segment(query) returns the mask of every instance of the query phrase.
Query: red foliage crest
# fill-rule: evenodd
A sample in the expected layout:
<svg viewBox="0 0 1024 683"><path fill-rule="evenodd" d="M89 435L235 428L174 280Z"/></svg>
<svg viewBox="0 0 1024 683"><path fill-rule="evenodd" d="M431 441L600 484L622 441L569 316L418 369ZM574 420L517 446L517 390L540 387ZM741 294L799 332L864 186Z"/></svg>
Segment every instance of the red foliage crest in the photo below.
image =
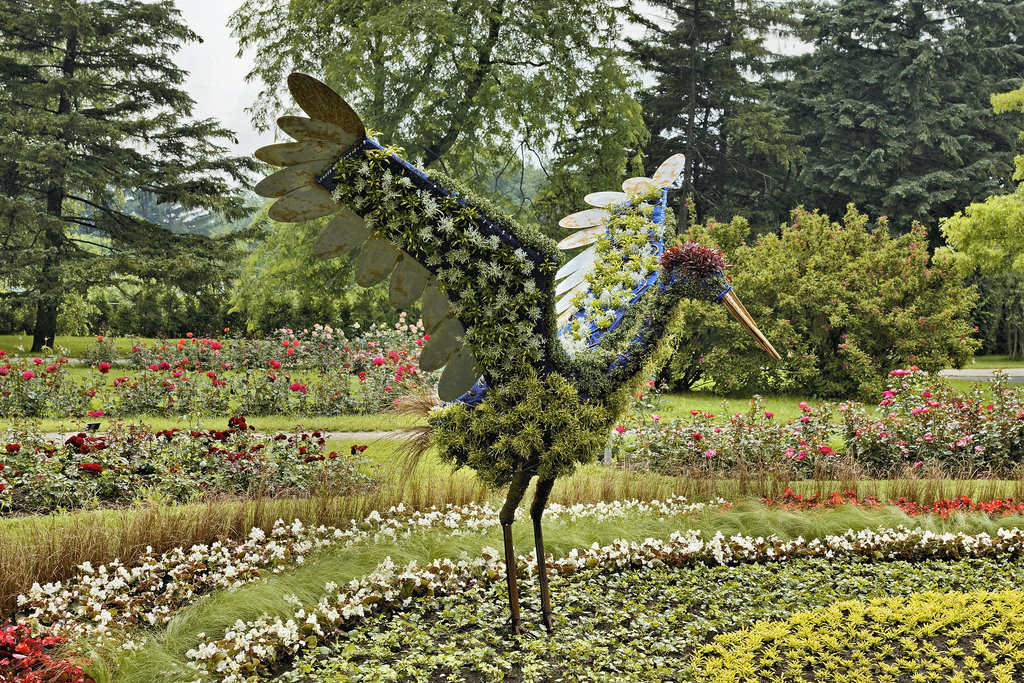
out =
<svg viewBox="0 0 1024 683"><path fill-rule="evenodd" d="M719 250L688 241L681 245L671 247L664 252L660 259L660 264L663 269L669 272L679 271L691 277L700 278L715 274L721 274L726 267L726 262L724 256Z"/></svg>

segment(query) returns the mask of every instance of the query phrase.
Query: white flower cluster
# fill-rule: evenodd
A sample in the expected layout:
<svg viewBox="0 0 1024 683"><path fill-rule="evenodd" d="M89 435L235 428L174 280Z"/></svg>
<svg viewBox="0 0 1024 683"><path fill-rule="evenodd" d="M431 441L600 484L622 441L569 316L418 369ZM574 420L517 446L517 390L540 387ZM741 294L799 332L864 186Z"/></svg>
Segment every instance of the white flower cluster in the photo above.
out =
<svg viewBox="0 0 1024 683"><path fill-rule="evenodd" d="M375 510L361 522L352 521L347 528L326 527L306 528L298 519L289 524L279 519L268 536L262 529L253 528L245 540L178 548L158 556L150 550L131 569L116 561L95 568L89 561L79 566L77 574L68 583L35 584L27 594L18 597L20 623L31 624L37 632L93 641L116 640L126 649L138 648L145 643L144 629L169 622L177 611L212 590L238 588L304 562L306 555L317 549L396 540L427 529L448 529L452 535L478 534L498 525L498 509L490 505L455 505L410 512L401 503L382 514ZM725 502L690 504L680 497L661 502L625 501L567 506L549 505L548 518L610 518L645 512L662 516L685 515ZM134 637L125 637L124 631L135 631Z"/></svg>
<svg viewBox="0 0 1024 683"><path fill-rule="evenodd" d="M298 652L313 637L321 637L333 630L351 628L357 620L375 612L401 607L417 596L448 594L503 580L505 568L497 549L486 548L478 559L460 560L442 559L421 568L415 562L401 568L387 561L361 580L353 580L343 587L328 583L326 596L314 607L298 610L291 619L240 621L220 640L208 640L186 654L197 667L220 676L228 683L249 680L245 677L278 658ZM865 530L808 541L802 538L791 540L737 535L727 538L720 533L705 541L698 530L673 533L668 540L647 539L641 542L615 541L608 545L572 551L567 557L548 561L549 572L570 575L584 568L601 567L609 571L640 567L751 563L814 557L832 558L860 556L881 560L953 559L1024 553L1024 529L1002 529L995 535L941 534L901 527L893 529ZM518 570L532 576L538 567L535 555L519 556ZM562 508L562 515L584 514L582 509ZM607 506L601 514L618 514L614 506Z"/></svg>

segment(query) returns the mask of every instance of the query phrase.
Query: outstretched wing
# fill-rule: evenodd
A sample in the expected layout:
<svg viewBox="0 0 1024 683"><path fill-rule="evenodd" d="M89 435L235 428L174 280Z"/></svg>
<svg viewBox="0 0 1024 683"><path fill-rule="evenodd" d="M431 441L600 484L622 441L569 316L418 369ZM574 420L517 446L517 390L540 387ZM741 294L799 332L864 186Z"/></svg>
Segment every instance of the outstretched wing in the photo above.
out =
<svg viewBox="0 0 1024 683"><path fill-rule="evenodd" d="M425 372L444 368L437 391L442 399L473 401L472 395L462 396L483 375L491 378L522 371L516 360L542 367L551 341L545 322L554 316L548 291L559 260L552 241L469 198L467 191L453 188L454 181L421 171L369 136L358 116L338 94L312 77L294 73L287 79L294 99L310 118L288 116L278 119L279 127L297 141L260 148L257 158L283 168L256 185L257 194L278 199L268 213L277 221L301 221L333 216L315 242L315 254L327 258L362 247L355 268L357 284L368 287L390 276L389 298L397 306L406 307L422 297L422 316L429 338L422 351L420 365Z"/></svg>
<svg viewBox="0 0 1024 683"><path fill-rule="evenodd" d="M668 187L675 182L684 165L684 155L677 154L664 161L651 178L635 177L622 182L622 191L605 191L588 194L583 201L594 207L568 216L559 221L560 226L574 232L557 244L560 249L571 251L587 246L558 270L556 287L559 340L570 355L575 356L598 345L603 337L618 328L630 307L635 305L658 277L658 259L664 250L664 221Z"/></svg>

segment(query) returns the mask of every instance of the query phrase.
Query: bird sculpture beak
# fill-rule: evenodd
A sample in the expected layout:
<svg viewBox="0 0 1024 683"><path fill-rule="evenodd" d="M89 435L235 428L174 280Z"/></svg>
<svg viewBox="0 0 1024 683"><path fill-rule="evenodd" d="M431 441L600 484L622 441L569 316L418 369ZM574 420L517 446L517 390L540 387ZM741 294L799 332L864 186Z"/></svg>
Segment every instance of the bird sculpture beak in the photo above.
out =
<svg viewBox="0 0 1024 683"><path fill-rule="evenodd" d="M751 316L734 291L731 290L723 297L722 302L733 316L747 329L761 347L770 355L777 360L782 358L754 322Z"/></svg>

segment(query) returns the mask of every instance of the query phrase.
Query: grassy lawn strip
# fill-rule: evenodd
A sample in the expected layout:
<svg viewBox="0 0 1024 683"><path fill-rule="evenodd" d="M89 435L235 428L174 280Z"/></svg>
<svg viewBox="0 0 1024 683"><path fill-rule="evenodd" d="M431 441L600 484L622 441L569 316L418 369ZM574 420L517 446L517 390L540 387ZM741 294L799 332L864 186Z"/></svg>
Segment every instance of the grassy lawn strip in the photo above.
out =
<svg viewBox="0 0 1024 683"><path fill-rule="evenodd" d="M288 618L296 607L285 598L293 594L304 606L318 602L327 581L342 583L370 572L386 556L401 565L414 560L423 565L437 558L478 555L483 547L501 547L500 531L496 527L488 533L460 536L434 531L423 532L401 542L355 547L312 558L292 571L234 592L218 592L179 614L167 629L157 634L142 652L114 653L90 671L99 681L195 680L196 674L184 671L176 678L165 673L185 664L184 652L195 645L198 633L221 633L238 619L254 619L264 613ZM849 507L813 515L770 509L756 503L746 503L729 512L706 511L692 517L664 519L651 515L636 515L625 518L562 520L546 523L545 534L549 552L560 557L572 549L619 539L666 538L674 529L697 528L710 537L715 532L807 538L878 526L920 526L936 531L993 531L1024 522L1020 517L992 520L982 515L960 515L943 520L936 517L912 518L893 508L873 512ZM440 610L455 622L448 631L453 643L432 642L426 650L442 652L460 648L455 633L468 629L469 636L494 639L504 618L503 590L500 582L474 596L465 611L452 604ZM555 593L562 634L568 643L578 636L580 628L597 630L591 634L596 649L609 647L598 642L607 635L603 626L581 627L574 605L579 601L566 591L575 590L556 583ZM637 602L629 602L615 620L603 611L597 623L627 625L649 634L649 626L638 625L653 615L673 611L653 593ZM516 547L522 554L532 549L532 533L528 521L516 525ZM409 634L404 620L398 627L378 623L376 632L401 639ZM689 581L704 582L706 576L729 575L725 568L697 568ZM743 577L733 577L735 599L749 596L749 589ZM524 594L528 611L535 608L536 587L527 583ZM621 581L620 593L634 581L641 585L650 579L628 576L606 581ZM864 589L885 590L887 579L864 580ZM581 604L593 611L596 597L614 588L608 584ZM691 638L708 630L698 622L683 629ZM977 578L989 575L981 562L964 574ZM784 566L769 565L749 571L785 572ZM412 622L435 619L436 615L414 616ZM861 593L836 591L835 595L847 597ZM682 617L677 614L671 621L683 623ZM838 571L834 580L840 582L843 571ZM692 600L683 609L693 609ZM753 622L743 621L736 629ZM310 680L322 680L319 673ZM659 577L652 585L664 583ZM478 674L489 680L487 672ZM886 571L883 563L877 571Z"/></svg>
<svg viewBox="0 0 1024 683"><path fill-rule="evenodd" d="M702 647L689 664L696 680L705 683L728 683L739 681L801 680L811 671L817 680L837 681L858 680L882 681L923 680L962 682L970 680L1020 681L1024 673L1024 593L1016 591L953 593L926 593L873 598L866 601L848 600L808 612L797 613L784 620L762 622L742 630L721 635L712 644Z"/></svg>

